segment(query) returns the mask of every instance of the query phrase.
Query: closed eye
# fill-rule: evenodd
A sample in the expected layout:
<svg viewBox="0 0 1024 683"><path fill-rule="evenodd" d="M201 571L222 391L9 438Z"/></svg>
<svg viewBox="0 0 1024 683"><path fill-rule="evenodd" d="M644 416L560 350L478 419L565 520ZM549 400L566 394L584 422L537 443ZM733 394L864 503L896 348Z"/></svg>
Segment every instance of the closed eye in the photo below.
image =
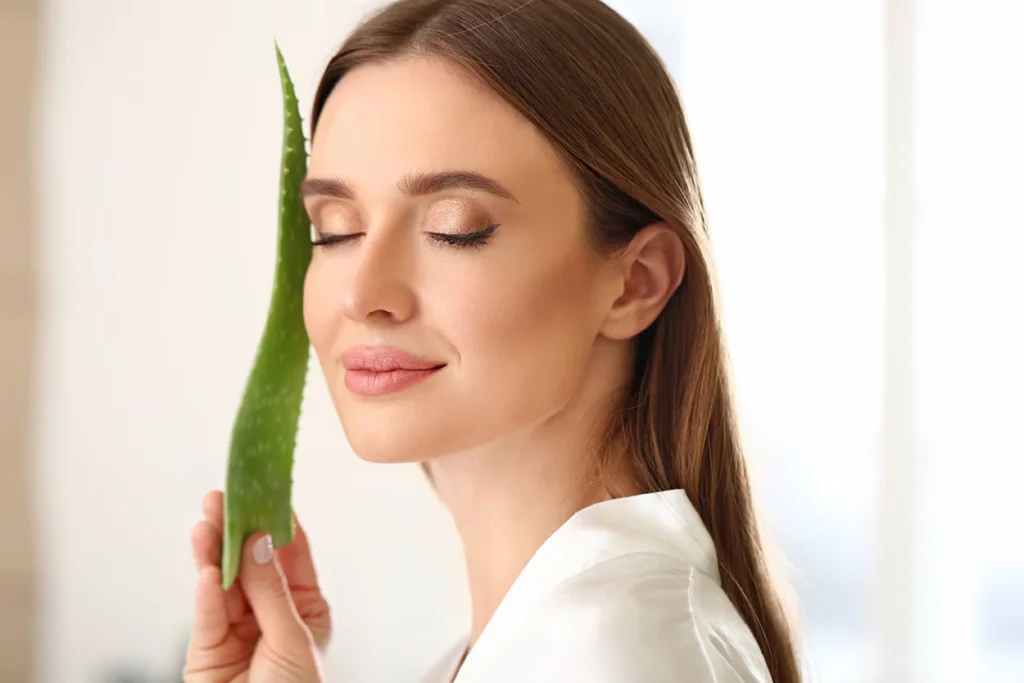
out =
<svg viewBox="0 0 1024 683"><path fill-rule="evenodd" d="M458 247L481 247L487 244L500 224L493 224L481 230L471 233L430 233L431 238L443 244Z"/></svg>
<svg viewBox="0 0 1024 683"><path fill-rule="evenodd" d="M338 234L330 234L322 233L318 239L311 240L311 243L314 247L319 246L326 246L336 244L340 244L349 242L362 235L362 233Z"/></svg>

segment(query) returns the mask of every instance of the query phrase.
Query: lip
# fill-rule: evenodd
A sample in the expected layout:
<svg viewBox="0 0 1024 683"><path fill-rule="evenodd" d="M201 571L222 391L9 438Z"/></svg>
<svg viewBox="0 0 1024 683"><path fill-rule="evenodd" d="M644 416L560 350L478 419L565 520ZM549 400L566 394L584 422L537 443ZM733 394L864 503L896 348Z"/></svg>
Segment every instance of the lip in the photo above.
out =
<svg viewBox="0 0 1024 683"><path fill-rule="evenodd" d="M346 371L345 380L346 387L353 393L362 396L380 396L399 392L424 380L446 367L444 362L425 358L396 347L386 346L359 346L348 349L342 353L339 359Z"/></svg>

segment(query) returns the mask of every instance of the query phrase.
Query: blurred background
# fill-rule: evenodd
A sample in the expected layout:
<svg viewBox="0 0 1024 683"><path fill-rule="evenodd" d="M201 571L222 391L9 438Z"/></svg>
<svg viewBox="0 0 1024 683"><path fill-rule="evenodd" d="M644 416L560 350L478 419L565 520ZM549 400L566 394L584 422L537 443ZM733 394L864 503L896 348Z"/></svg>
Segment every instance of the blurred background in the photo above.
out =
<svg viewBox="0 0 1024 683"><path fill-rule="evenodd" d="M743 424L763 506L791 566L813 680L840 683L1019 683L1024 680L1024 421L1024 271L1019 267L1024 247L1024 7L1014 0L622 0L611 3L644 31L677 78L688 115L707 196ZM230 428L263 324L274 265L281 107L272 40L280 41L306 115L322 68L355 22L375 3L355 0L178 0L0 0L0 576L0 682L163 683L177 679L189 631L193 578L188 536L204 491L222 486ZM319 372L313 371L300 427L294 493L339 624L328 664L333 681L414 681L469 625L458 540L416 467L367 466L350 453Z"/></svg>

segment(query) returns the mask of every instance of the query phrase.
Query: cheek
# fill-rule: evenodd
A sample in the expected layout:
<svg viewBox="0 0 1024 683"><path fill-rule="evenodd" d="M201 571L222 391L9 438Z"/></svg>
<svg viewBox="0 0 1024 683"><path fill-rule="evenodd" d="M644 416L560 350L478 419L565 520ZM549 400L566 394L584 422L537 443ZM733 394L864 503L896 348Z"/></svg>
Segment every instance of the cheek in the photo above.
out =
<svg viewBox="0 0 1024 683"><path fill-rule="evenodd" d="M569 252L558 257L536 258L518 258L508 267L496 267L475 274L475 282L463 284L453 291L461 292L449 299L449 321L453 344L458 348L466 382L501 394L513 402L517 391L539 399L544 392L560 393L575 382L587 362L596 331L593 300L594 276L581 254Z"/></svg>
<svg viewBox="0 0 1024 683"><path fill-rule="evenodd" d="M325 267L322 260L315 256L309 267L304 283L303 302L303 313L305 326L312 346L322 362L330 351L338 312L336 298L331 292L336 292L335 283L332 282L330 269Z"/></svg>

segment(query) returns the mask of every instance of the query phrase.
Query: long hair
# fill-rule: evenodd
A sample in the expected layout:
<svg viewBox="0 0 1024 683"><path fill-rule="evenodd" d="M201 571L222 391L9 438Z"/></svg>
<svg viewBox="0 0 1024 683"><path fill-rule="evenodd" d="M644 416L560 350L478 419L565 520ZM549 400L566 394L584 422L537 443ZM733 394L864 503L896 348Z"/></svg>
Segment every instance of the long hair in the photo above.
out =
<svg viewBox="0 0 1024 683"><path fill-rule="evenodd" d="M574 173L587 210L588 235L596 248L610 250L625 246L642 227L662 220L678 233L687 252L686 276L656 321L637 340L632 379L608 423L598 458L606 466L624 466L607 460L625 454L627 470L643 492L682 488L688 493L714 541L724 590L755 636L775 683L798 683L801 674L787 612L771 576L737 429L702 197L688 129L676 87L653 49L634 27L599 0L399 0L365 19L327 65L313 103L312 124L314 132L327 98L346 73L359 65L416 55L440 58L460 67L528 118L551 142Z"/></svg>

